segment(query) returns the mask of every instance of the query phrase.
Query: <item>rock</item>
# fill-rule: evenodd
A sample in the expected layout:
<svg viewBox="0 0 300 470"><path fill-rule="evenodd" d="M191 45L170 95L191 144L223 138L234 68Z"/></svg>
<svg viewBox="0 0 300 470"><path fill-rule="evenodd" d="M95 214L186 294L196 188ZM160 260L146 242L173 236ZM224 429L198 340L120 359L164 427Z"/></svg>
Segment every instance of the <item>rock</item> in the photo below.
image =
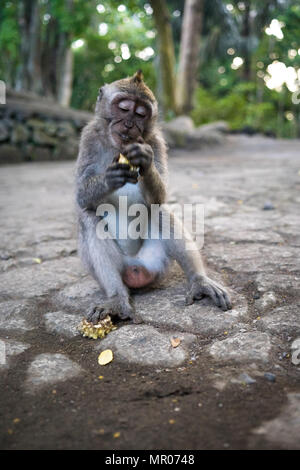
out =
<svg viewBox="0 0 300 470"><path fill-rule="evenodd" d="M15 301L13 300L0 303L1 314L0 317L0 329L9 330L16 331L14 330L27 331L34 329L28 322L27 317L31 309L29 303L25 301Z"/></svg>
<svg viewBox="0 0 300 470"><path fill-rule="evenodd" d="M57 143L55 147L53 155L53 159L58 160L76 159L77 158L79 142L77 138L68 138L68 140L61 142Z"/></svg>
<svg viewBox="0 0 300 470"><path fill-rule="evenodd" d="M201 132L206 133L210 133L211 131L219 133L224 133L224 134L229 132L229 126L227 122L223 121L215 121L217 122L213 122L206 124L202 125L198 127L197 126L197 130L201 130Z"/></svg>
<svg viewBox="0 0 300 470"><path fill-rule="evenodd" d="M262 293L269 291L277 290L285 292L294 294L298 294L299 288L299 283L300 277L294 276L290 274L272 273L261 273L256 277L257 287L259 292Z"/></svg>
<svg viewBox="0 0 300 470"><path fill-rule="evenodd" d="M300 338L296 338L298 339L294 340L291 346L292 356L291 360L292 364L298 366L300 363Z"/></svg>
<svg viewBox="0 0 300 470"><path fill-rule="evenodd" d="M159 291L153 291L142 296L135 296L136 311L143 322L165 327L172 328L187 332L199 334L205 336L215 336L220 333L240 326L239 322L247 316L247 306L245 299L241 298L235 308L225 313L213 304L210 299L206 298L189 306L185 306L185 297L181 293L179 289L175 287L171 290Z"/></svg>
<svg viewBox="0 0 300 470"><path fill-rule="evenodd" d="M22 161L24 157L22 153L19 148L14 145L10 144L3 144L1 145L0 146L0 164L7 163L17 163Z"/></svg>
<svg viewBox="0 0 300 470"><path fill-rule="evenodd" d="M265 331L280 335L281 334L289 334L300 335L300 324L299 307L296 305L285 305L287 306L280 307L273 310L269 313L261 318L257 323L257 327L262 330Z"/></svg>
<svg viewBox="0 0 300 470"><path fill-rule="evenodd" d="M51 384L67 380L75 377L79 375L83 372L82 368L76 363L68 358L66 355L57 353L55 354L49 353L45 353L37 356L31 363L27 372L26 387L29 392L33 392L38 388Z"/></svg>
<svg viewBox="0 0 300 470"><path fill-rule="evenodd" d="M99 351L107 349L112 349L116 360L148 366L150 365L167 367L178 366L188 358L188 346L195 340L195 336L190 334L169 332L160 332L151 326L145 325L126 325L112 332L95 347ZM169 340L173 336L179 337L181 341L180 345L173 349Z"/></svg>
<svg viewBox="0 0 300 470"><path fill-rule="evenodd" d="M249 385L257 382L256 381L255 379L254 379L246 373L241 373L238 377L238 381L242 383L249 384Z"/></svg>
<svg viewBox="0 0 300 470"><path fill-rule="evenodd" d="M300 349L300 338L298 338L294 340L291 346L291 349L294 350Z"/></svg>
<svg viewBox="0 0 300 470"><path fill-rule="evenodd" d="M90 277L82 280L64 288L56 295L55 300L56 305L60 308L63 307L72 308L74 312L78 312L84 317L86 312L93 305L99 304L104 299L104 295L100 292L99 287L95 281Z"/></svg>
<svg viewBox="0 0 300 470"><path fill-rule="evenodd" d="M221 265L228 267L238 273L254 273L263 272L264 276L275 271L274 270L278 265L278 260L280 260L281 269L285 269L292 273L293 272L297 272L299 268L299 262L297 256L298 249L295 247L277 246L275 251L273 245L265 245L257 243L247 243L239 244L238 249L234 244L214 243L207 248L208 256L213 258L214 262L220 266ZM275 290L273 287L267 290Z"/></svg>
<svg viewBox="0 0 300 470"><path fill-rule="evenodd" d="M46 124L45 120L41 119L33 118L27 120L27 124L30 128L35 129L37 129L44 130L47 124Z"/></svg>
<svg viewBox="0 0 300 470"><path fill-rule="evenodd" d="M76 241L72 239L66 240L54 240L42 242L35 246L33 248L30 253L33 258L40 258L44 261L53 259L61 257L67 257L71 255L76 253L77 249L77 245Z"/></svg>
<svg viewBox="0 0 300 470"><path fill-rule="evenodd" d="M275 206L270 202L266 202L263 207L262 209L266 211L267 210L274 210L275 208Z"/></svg>
<svg viewBox="0 0 300 470"><path fill-rule="evenodd" d="M58 125L56 135L61 138L67 138L74 137L76 134L76 132L73 126L70 122L66 121L60 121Z"/></svg>
<svg viewBox="0 0 300 470"><path fill-rule="evenodd" d="M47 134L42 128L34 128L33 132L33 136L32 138L34 143L40 145L44 146L48 146L55 147L57 141L55 138L48 135Z"/></svg>
<svg viewBox="0 0 300 470"><path fill-rule="evenodd" d="M2 120L0 123L0 142L2 142L8 140L9 136L9 131L7 127L6 126Z"/></svg>
<svg viewBox="0 0 300 470"><path fill-rule="evenodd" d="M183 148L196 149L202 146L223 143L224 138L221 132L217 130L219 126L213 127L213 125L202 126L196 129L192 120L189 116L180 116L170 121L162 124L162 131L170 148L176 147Z"/></svg>
<svg viewBox="0 0 300 470"><path fill-rule="evenodd" d="M274 383L276 380L276 376L274 374L267 372L265 374L264 372L264 377L269 381Z"/></svg>
<svg viewBox="0 0 300 470"><path fill-rule="evenodd" d="M172 148L177 147L181 148L186 146L187 139L187 135L191 134L194 128L193 120L187 116L180 116L168 122L162 123L161 127L162 127L163 134L169 147Z"/></svg>
<svg viewBox="0 0 300 470"><path fill-rule="evenodd" d="M258 298L255 302L255 307L258 311L262 313L271 308L276 304L278 300L274 292L270 291L272 292L265 292L262 297Z"/></svg>
<svg viewBox="0 0 300 470"><path fill-rule="evenodd" d="M268 442L276 445L276 448L287 450L293 450L300 449L300 443L299 439L300 433L300 393L288 393L288 402L277 417L269 421L265 422L253 431L258 437L253 439L252 445L255 447L257 442L263 438Z"/></svg>
<svg viewBox="0 0 300 470"><path fill-rule="evenodd" d="M15 144L21 144L27 142L29 138L30 133L28 129L25 125L18 123L19 124L15 124L12 130L11 137L11 142Z"/></svg>
<svg viewBox="0 0 300 470"><path fill-rule="evenodd" d="M49 293L53 290L65 287L68 284L74 283L80 278L81 268L80 261L72 257L59 259L40 264L15 270L8 271L0 274L0 283L3 296L17 298L28 298L37 297Z"/></svg>
<svg viewBox="0 0 300 470"><path fill-rule="evenodd" d="M267 362L269 359L269 354L271 350L271 344L269 336L265 333L257 332L248 332L244 333L239 333L231 337L229 337L221 341L217 340L209 347L209 351L215 360L223 362L230 361L245 363L244 362L258 361Z"/></svg>
<svg viewBox="0 0 300 470"><path fill-rule="evenodd" d="M200 147L208 146L217 145L223 144L225 140L224 134L219 132L215 130L203 130L201 127L196 129L192 134L188 136L188 148L192 149L196 149Z"/></svg>
<svg viewBox="0 0 300 470"><path fill-rule="evenodd" d="M26 144L23 148L26 160L33 161L44 161L51 160L53 154L52 149L51 149L47 147L42 147L31 144Z"/></svg>
<svg viewBox="0 0 300 470"><path fill-rule="evenodd" d="M58 125L57 121L51 120L46 120L43 129L47 135L52 136L56 136L58 131Z"/></svg>
<svg viewBox="0 0 300 470"><path fill-rule="evenodd" d="M47 331L60 334L69 337L73 337L79 335L78 329L77 328L82 318L80 315L69 314L62 311L58 311L56 312L49 312L45 314L45 323Z"/></svg>
<svg viewBox="0 0 300 470"><path fill-rule="evenodd" d="M167 122L163 123L163 129L167 128L172 130L175 132L179 131L182 132L190 132L194 130L195 128L193 121L189 116L185 116L183 115L175 118Z"/></svg>
<svg viewBox="0 0 300 470"><path fill-rule="evenodd" d="M25 343L17 341L5 339L0 339L0 370L5 369L10 366L10 356L13 356L18 355L22 353L31 346L27 343Z"/></svg>

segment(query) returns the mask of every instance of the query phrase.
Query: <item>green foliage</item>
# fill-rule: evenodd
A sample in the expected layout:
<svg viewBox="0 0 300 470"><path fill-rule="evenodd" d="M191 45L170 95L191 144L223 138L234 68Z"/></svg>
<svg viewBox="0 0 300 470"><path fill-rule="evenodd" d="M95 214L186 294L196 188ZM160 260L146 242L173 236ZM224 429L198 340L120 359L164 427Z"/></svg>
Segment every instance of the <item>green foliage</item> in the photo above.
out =
<svg viewBox="0 0 300 470"><path fill-rule="evenodd" d="M195 107L191 115L197 125L221 119L228 121L233 130L250 129L286 137L296 137L300 131L299 125L300 105L292 104L292 93L285 84L273 91L267 88L265 80L268 75L268 66L277 60L299 72L300 66L300 0L254 0L242 2L237 0L204 0L201 46L201 63L197 78L199 85L195 95ZM142 69L146 81L159 97L162 92L154 22L147 0L130 0L123 2L116 0L39 0L41 16L41 45L50 73L59 72L58 46L63 35L66 45L81 39L84 45L74 49L74 67L73 90L71 105L79 109L93 110L99 87L106 83L131 75L138 69ZM2 0L0 11L0 79L5 80L9 86L15 86L20 77L21 43L19 24L20 6L29 4L28 0ZM179 53L184 4L184 0L167 0L173 31L176 59ZM265 30L274 18L282 22L283 39L267 35ZM244 63L236 69L231 68L234 57L243 57ZM156 52L143 58L143 51L148 49ZM174 117L171 110L166 110L166 120ZM102 32L98 30L101 23L107 25ZM123 53L125 44L127 55ZM250 5L250 14L246 9Z"/></svg>
<svg viewBox="0 0 300 470"><path fill-rule="evenodd" d="M105 2L105 12L99 13L95 10L93 24L80 37L85 41L83 46L74 51L74 75L73 92L71 105L77 108L93 110L99 87L106 83L134 74L138 69L142 69L146 82L153 90L156 86L156 73L153 62L153 58L149 56L145 61L137 55L148 47L155 48L155 39L146 35L147 31L153 31L153 23L145 12L136 6L136 2L126 2L126 10L122 13L116 9L121 2ZM98 26L104 22L107 26L107 33L99 36ZM121 53L124 45L128 46L130 57Z"/></svg>
<svg viewBox="0 0 300 470"><path fill-rule="evenodd" d="M13 82L19 58L20 36L17 20L17 2L6 2L1 6L0 13L0 52L1 50L0 59L0 79L4 79L9 85Z"/></svg>
<svg viewBox="0 0 300 470"><path fill-rule="evenodd" d="M83 34L90 21L91 15L93 14L95 7L95 1L77 0L68 1L56 0L45 0L43 3L44 9L44 13L50 13L53 17L59 21L61 31L68 33L72 36L77 36Z"/></svg>
<svg viewBox="0 0 300 470"><path fill-rule="evenodd" d="M300 66L300 41L299 36L300 26L300 3L292 0L267 0L263 2L256 0L250 2L251 9L249 34L245 37L246 3L236 0L220 2L213 0L209 22L205 23L202 52L202 60L199 76L199 81L201 85L197 91L195 99L196 106L191 115L198 125L220 119L227 120L233 130L251 129L257 131L283 137L294 137L299 136L299 106L292 103L292 93L285 84L275 90L271 90L267 87L264 79L269 75L268 66L276 60L282 62L288 67L294 67L297 72ZM282 28L283 38L267 35L265 31L273 19L277 19L284 24ZM225 9L223 22L232 23L231 32L228 36L228 28L220 28L221 22L219 13L222 9L222 2ZM244 64L236 69L232 69L232 62L234 57L240 57L244 58ZM251 69L245 74L245 63L246 56ZM231 5L230 12L225 8L227 4ZM231 48L233 53L229 54L227 48ZM214 17L218 18L216 23Z"/></svg>
<svg viewBox="0 0 300 470"><path fill-rule="evenodd" d="M265 101L257 102L253 94L255 91L255 86L252 82L238 84L227 94L217 99L215 95L206 90L201 87L197 88L195 99L195 107L191 114L191 116L197 126L218 120L224 120L228 122L231 129L241 131L245 130L255 132L262 132L271 135L276 135L282 137L297 137L297 127L294 120L289 121L286 116L290 109L290 104L286 93L286 99L282 101L282 96L278 96L278 93L268 90L265 95ZM281 107L281 113L277 112Z"/></svg>

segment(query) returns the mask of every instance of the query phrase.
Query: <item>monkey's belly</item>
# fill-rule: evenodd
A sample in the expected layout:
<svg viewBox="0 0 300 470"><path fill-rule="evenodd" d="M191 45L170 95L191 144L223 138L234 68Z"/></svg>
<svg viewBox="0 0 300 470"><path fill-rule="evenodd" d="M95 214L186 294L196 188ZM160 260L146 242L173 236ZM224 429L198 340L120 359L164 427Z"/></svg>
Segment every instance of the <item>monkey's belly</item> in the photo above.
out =
<svg viewBox="0 0 300 470"><path fill-rule="evenodd" d="M142 245L142 240L140 239L135 240L129 239L124 240L122 239L117 239L116 242L125 256L135 256L138 252L140 249Z"/></svg>
<svg viewBox="0 0 300 470"><path fill-rule="evenodd" d="M120 200L120 196L121 197L127 196L127 203L128 207L133 204L137 203L138 204L145 204L145 200L142 193L139 182L137 184L127 183L123 186L117 190L112 193L109 197L109 202L111 202L115 207L119 207Z"/></svg>
<svg viewBox="0 0 300 470"><path fill-rule="evenodd" d="M139 184L135 184L128 183L116 191L110 196L110 200L114 206L116 211L115 216L115 221L110 214L106 219L108 224L108 231L112 227L115 229L116 235L115 241L126 256L135 256L141 248L143 241L143 235L147 227L147 216L144 217L140 215L136 225L132 225L136 219L135 215L129 216L128 212L133 204L141 204L146 208Z"/></svg>

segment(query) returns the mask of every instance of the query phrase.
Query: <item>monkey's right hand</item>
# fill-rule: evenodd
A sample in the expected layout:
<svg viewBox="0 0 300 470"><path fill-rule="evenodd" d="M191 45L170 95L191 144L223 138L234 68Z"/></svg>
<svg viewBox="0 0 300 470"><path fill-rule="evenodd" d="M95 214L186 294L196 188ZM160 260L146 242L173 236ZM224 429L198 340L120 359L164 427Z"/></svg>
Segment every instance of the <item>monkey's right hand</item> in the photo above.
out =
<svg viewBox="0 0 300 470"><path fill-rule="evenodd" d="M232 307L231 301L229 295L223 286L222 286L208 277L204 275L199 274L195 274L190 282L189 290L186 297L186 305L190 305L196 300L200 300L204 296L208 296L213 300L214 304L221 308L225 311L231 309Z"/></svg>
<svg viewBox="0 0 300 470"><path fill-rule="evenodd" d="M110 192L120 188L127 183L137 184L138 179L138 172L130 170L130 166L127 164L121 164L116 162L107 167L105 174L105 182Z"/></svg>

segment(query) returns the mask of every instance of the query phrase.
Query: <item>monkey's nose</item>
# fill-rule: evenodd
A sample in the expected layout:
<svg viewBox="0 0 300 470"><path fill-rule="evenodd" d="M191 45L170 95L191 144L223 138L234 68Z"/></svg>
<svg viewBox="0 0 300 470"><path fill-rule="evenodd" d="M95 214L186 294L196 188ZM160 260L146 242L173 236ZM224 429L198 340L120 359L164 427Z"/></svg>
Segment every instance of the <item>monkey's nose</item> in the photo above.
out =
<svg viewBox="0 0 300 470"><path fill-rule="evenodd" d="M133 127L133 123L132 121L128 121L128 120L124 122L125 127L129 129L131 129Z"/></svg>

